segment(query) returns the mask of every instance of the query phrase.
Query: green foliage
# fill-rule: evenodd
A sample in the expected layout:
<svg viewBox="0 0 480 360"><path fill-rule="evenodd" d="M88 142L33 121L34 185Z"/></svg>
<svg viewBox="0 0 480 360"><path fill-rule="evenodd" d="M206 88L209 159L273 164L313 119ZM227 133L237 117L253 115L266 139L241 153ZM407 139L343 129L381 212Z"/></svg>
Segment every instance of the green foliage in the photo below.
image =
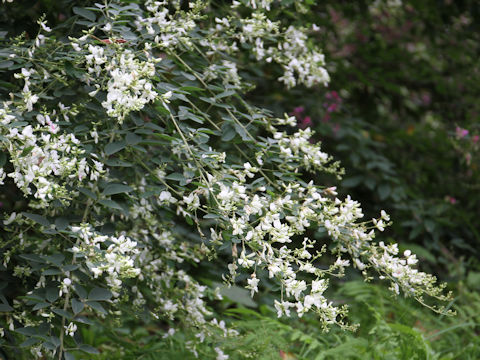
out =
<svg viewBox="0 0 480 360"><path fill-rule="evenodd" d="M0 53L0 206L5 218L0 224L0 344L6 357L18 359L192 359L479 359L479 302L475 254L480 236L475 226L479 203L471 190L478 186L478 71L474 70L478 49L477 16L471 3L436 5L419 1L359 3L296 1L187 2L115 1L104 3L42 0L31 7L20 2L6 3L0 14L2 38ZM368 282L378 274L396 295L402 293L441 313L435 314L406 298L392 298L384 287L355 280L348 267L357 267ZM445 296L435 277L416 269L417 258L410 250L418 254L421 268L432 268L443 278L466 279L450 287L457 297ZM392 223L383 205L394 214L391 232L377 242L376 233ZM339 157L348 174L322 150L320 145ZM361 207L347 193L367 204L364 221ZM350 280L337 285L328 279L345 276ZM331 74L335 91L324 91ZM457 317L445 317L451 309L457 311Z"/></svg>
<svg viewBox="0 0 480 360"><path fill-rule="evenodd" d="M341 285L334 295L335 300L351 303L352 320L362 324L354 333L340 331L334 328L328 333L319 332L315 318L308 316L300 321L281 321L274 318L272 312L268 307L262 306L259 312L243 308L237 308L226 311L232 319L231 325L240 331L240 336L235 339L225 339L221 344L222 348L228 350L231 359L257 359L312 360L329 359L420 359L424 360L475 359L480 355L480 342L473 330L479 327L479 294L468 291L450 304L458 314L450 318L438 317L415 303L401 298L392 298L388 292L377 286L358 281L351 281ZM168 359L177 356L187 359L194 358L184 347L184 333L176 334L165 341L159 341L159 329L128 327L128 321L124 320L113 333L107 328L94 328L82 334L88 343L101 349L101 355L89 355L88 359L101 360L112 358L133 359ZM208 350L199 347L198 352L207 354Z"/></svg>
<svg viewBox="0 0 480 360"><path fill-rule="evenodd" d="M349 171L349 178L358 182L352 192L373 211L378 210L378 203L388 200L388 209L396 220L391 230L395 235L421 244L436 255L441 263L448 263L448 251L457 255L476 254L480 238L474 225L479 203L473 194L479 183L478 130L478 67L475 54L478 50L478 4L472 1L461 2L442 2L405 1L399 7L378 1L378 9L373 4L367 9L357 5L325 4L331 15L324 24L325 47L335 69L333 76L335 87L343 100L339 113L329 113L340 128L332 138L332 145ZM467 136L461 135L461 128L470 130Z"/></svg>

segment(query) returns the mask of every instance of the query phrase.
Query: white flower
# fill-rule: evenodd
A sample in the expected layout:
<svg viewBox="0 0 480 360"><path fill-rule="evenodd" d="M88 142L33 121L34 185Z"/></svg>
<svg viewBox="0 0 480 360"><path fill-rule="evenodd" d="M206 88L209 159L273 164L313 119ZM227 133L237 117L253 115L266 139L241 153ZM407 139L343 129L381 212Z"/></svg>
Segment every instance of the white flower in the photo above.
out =
<svg viewBox="0 0 480 360"><path fill-rule="evenodd" d="M77 44L79 43L73 42L70 43L74 50L78 52L82 51L81 50L81 47Z"/></svg>
<svg viewBox="0 0 480 360"><path fill-rule="evenodd" d="M258 286L259 280L256 276L254 272L248 280L247 279L248 284L246 287L246 288L251 290L251 297L253 297L254 293L258 292Z"/></svg>
<svg viewBox="0 0 480 360"><path fill-rule="evenodd" d="M327 286L326 281L323 279L319 280L316 280L312 281L312 288L311 292L314 293L322 293L326 290Z"/></svg>
<svg viewBox="0 0 480 360"><path fill-rule="evenodd" d="M383 210L381 210L381 218L386 221L388 222L390 220L390 216Z"/></svg>
<svg viewBox="0 0 480 360"><path fill-rule="evenodd" d="M284 313L288 318L290 315L290 308L295 306L295 304L291 302L285 301L280 302L276 300L274 300L274 306L277 311L277 317L281 317Z"/></svg>
<svg viewBox="0 0 480 360"><path fill-rule="evenodd" d="M12 212L9 217L9 218L3 221L4 225L11 225L9 224L13 223L17 216L16 212Z"/></svg>
<svg viewBox="0 0 480 360"><path fill-rule="evenodd" d="M4 185L3 179L4 180L6 176L6 174L3 169L4 168L0 168L0 185Z"/></svg>
<svg viewBox="0 0 480 360"><path fill-rule="evenodd" d="M176 331L174 328L169 328L169 330L161 337L165 339L166 338L170 337L174 335Z"/></svg>
<svg viewBox="0 0 480 360"><path fill-rule="evenodd" d="M364 270L366 267L366 265L357 258L355 258L354 261L355 264L359 270Z"/></svg>
<svg viewBox="0 0 480 360"><path fill-rule="evenodd" d="M107 23L102 27L102 31L103 30L107 32L108 32L112 29L112 25L111 23Z"/></svg>
<svg viewBox="0 0 480 360"><path fill-rule="evenodd" d="M305 281L303 280L299 281L295 279L291 278L290 278L285 281L285 288L287 296L291 294L298 300L302 292L307 289L307 286Z"/></svg>
<svg viewBox="0 0 480 360"><path fill-rule="evenodd" d="M229 359L229 355L224 354L222 350L218 347L215 347L215 350L217 354L216 360L225 360Z"/></svg>
<svg viewBox="0 0 480 360"><path fill-rule="evenodd" d="M43 28L42 29L47 32L51 32L51 28L47 26L45 21L41 21L40 23L39 21L39 25Z"/></svg>
<svg viewBox="0 0 480 360"><path fill-rule="evenodd" d="M238 264L246 268L249 268L253 266L255 262L256 261L252 260L248 259L252 257L256 254L252 253L251 253L248 255L247 256L243 250L242 252L239 259L238 260Z"/></svg>
<svg viewBox="0 0 480 360"><path fill-rule="evenodd" d="M159 201L162 203L174 203L178 201L172 196L172 195L169 191L162 191L159 196Z"/></svg>
<svg viewBox="0 0 480 360"><path fill-rule="evenodd" d="M72 337L73 337L77 329L77 325L72 322L70 322L68 326L64 326L65 330L66 330L66 334Z"/></svg>

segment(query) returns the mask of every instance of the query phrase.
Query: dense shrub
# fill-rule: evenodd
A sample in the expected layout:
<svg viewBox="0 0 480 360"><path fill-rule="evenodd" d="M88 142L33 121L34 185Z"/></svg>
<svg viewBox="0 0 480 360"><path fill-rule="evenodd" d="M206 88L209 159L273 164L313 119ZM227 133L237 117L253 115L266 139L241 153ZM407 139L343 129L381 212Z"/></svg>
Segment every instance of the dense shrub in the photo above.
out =
<svg viewBox="0 0 480 360"><path fill-rule="evenodd" d="M330 277L342 277L348 267L358 268L368 281L378 274L395 294L404 293L433 308L430 298L446 300L434 277L416 269L417 258L410 250L400 251L395 242L375 240L376 230L383 231L391 219L384 210L364 221L359 202L338 195L334 185L344 172L315 142L304 109L285 109L281 114L271 93L263 102L257 92L281 88L283 94L303 94L305 88L324 89L330 80L322 51L314 41L319 27L306 22L302 27L292 11L307 11L311 2L236 1L231 4L201 2L115 1L84 8L74 6L74 2L40 2L29 12L49 14L35 23L24 22L24 4L5 4L2 15L7 33L2 45L0 69L3 81L0 127L2 204L5 214L1 236L2 259L1 340L6 353L13 358L73 358L97 353L94 325L114 344L113 349L102 348L103 356L138 356L120 336L126 327L133 328L137 349L146 343L145 353L176 343L175 355L224 358L234 354L235 344L249 344L249 322L225 323L219 302L223 297L217 283L224 281L239 295L245 286L252 297L262 291L275 294L260 299L279 316L307 317L309 311L316 313L317 327L327 330L334 324L345 330L355 327L346 321L347 307L327 298ZM238 357L256 357L269 346L268 338L254 346L240 346ZM339 93L329 92L326 97L330 113L339 106ZM289 329L270 318L271 329ZM379 168L394 179L388 168ZM297 117L303 120L298 129Z"/></svg>

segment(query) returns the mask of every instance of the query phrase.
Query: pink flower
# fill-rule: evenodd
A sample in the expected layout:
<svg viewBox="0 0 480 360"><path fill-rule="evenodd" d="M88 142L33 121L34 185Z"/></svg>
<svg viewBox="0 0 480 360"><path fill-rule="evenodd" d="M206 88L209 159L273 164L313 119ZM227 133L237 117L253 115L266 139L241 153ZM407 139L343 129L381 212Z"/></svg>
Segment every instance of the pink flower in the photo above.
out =
<svg viewBox="0 0 480 360"><path fill-rule="evenodd" d="M457 138L463 138L469 134L469 131L465 129L461 128L457 126L456 129L456 134Z"/></svg>
<svg viewBox="0 0 480 360"><path fill-rule="evenodd" d="M305 108L302 106L298 106L300 107L295 107L293 111L293 114L296 116L300 115L304 112Z"/></svg>
<svg viewBox="0 0 480 360"><path fill-rule="evenodd" d="M327 112L335 112L338 108L338 104L334 103L332 104L330 104L327 109Z"/></svg>
<svg viewBox="0 0 480 360"><path fill-rule="evenodd" d="M445 198L446 201L453 205L456 204L457 200L454 197L447 195Z"/></svg>
<svg viewBox="0 0 480 360"><path fill-rule="evenodd" d="M424 105L427 106L430 104L431 100L430 94L426 93L423 93L421 97L422 100Z"/></svg>
<svg viewBox="0 0 480 360"><path fill-rule="evenodd" d="M312 121L310 116L307 116L301 120L300 127L303 129L312 125Z"/></svg>
<svg viewBox="0 0 480 360"><path fill-rule="evenodd" d="M478 143L480 139L480 136L478 135L474 135L476 136L473 136L472 140L474 143Z"/></svg>
<svg viewBox="0 0 480 360"><path fill-rule="evenodd" d="M325 95L327 99L330 99L339 100L340 98L337 92L336 91L332 91L330 92L329 92Z"/></svg>

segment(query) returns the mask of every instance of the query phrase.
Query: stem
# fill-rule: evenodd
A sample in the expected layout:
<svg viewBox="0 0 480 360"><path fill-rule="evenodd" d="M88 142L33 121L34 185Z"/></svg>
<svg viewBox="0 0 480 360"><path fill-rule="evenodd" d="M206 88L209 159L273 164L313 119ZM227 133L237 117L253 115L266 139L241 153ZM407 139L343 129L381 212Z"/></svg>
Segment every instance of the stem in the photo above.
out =
<svg viewBox="0 0 480 360"><path fill-rule="evenodd" d="M164 185L170 190L179 196L183 195L179 192L172 187L168 185L165 181L157 176L154 172L154 171L149 168L141 159L137 157L137 160L142 166L143 167L159 181Z"/></svg>
<svg viewBox="0 0 480 360"><path fill-rule="evenodd" d="M203 167L198 161L196 157L190 147L187 140L184 135L178 124L172 114L170 112L170 117L173 123L180 135L190 155L197 166L199 171L200 175L207 186L209 182L203 173L204 168ZM214 195L213 198L219 207L220 207L220 205L217 199ZM210 188L207 189L210 191Z"/></svg>
<svg viewBox="0 0 480 360"><path fill-rule="evenodd" d="M62 357L64 349L65 326L65 324L66 320L64 316L62 316L62 321L60 337L60 346L59 351L58 360L62 360ZM91 204L91 202L89 199L85 208L82 219L83 224L86 220L88 216L88 212ZM70 299L70 291L68 291L66 295L64 304L63 309L66 312L68 308ZM75 254L73 254L71 265L75 264L76 262ZM76 243L77 245L78 243L78 237Z"/></svg>

